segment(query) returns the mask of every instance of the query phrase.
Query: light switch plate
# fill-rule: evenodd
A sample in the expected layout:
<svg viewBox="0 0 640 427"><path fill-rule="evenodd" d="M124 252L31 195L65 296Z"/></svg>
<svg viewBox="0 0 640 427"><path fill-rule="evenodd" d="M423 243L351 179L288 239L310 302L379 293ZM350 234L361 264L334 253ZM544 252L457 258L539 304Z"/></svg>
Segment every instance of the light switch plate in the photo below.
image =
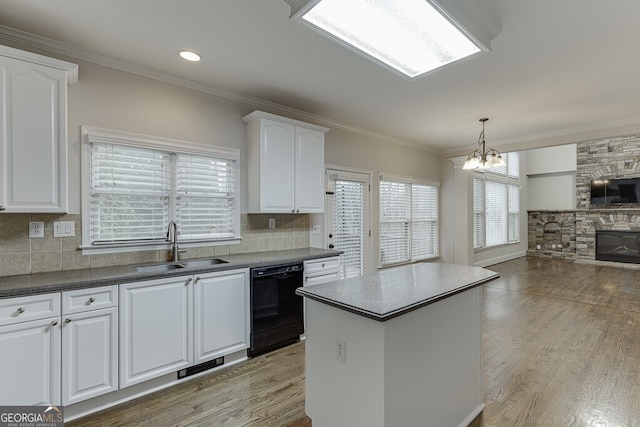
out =
<svg viewBox="0 0 640 427"><path fill-rule="evenodd" d="M75 236L75 221L58 221L53 223L53 227L54 237L71 237Z"/></svg>

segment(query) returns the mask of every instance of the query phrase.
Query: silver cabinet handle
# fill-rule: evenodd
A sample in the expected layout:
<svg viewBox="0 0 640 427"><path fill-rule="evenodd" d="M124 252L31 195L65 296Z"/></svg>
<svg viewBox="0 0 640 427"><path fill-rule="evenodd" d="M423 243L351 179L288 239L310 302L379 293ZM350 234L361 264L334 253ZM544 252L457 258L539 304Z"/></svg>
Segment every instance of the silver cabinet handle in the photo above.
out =
<svg viewBox="0 0 640 427"><path fill-rule="evenodd" d="M95 298L94 297L90 297L88 301L88 304L93 304L91 303L95 302Z"/></svg>
<svg viewBox="0 0 640 427"><path fill-rule="evenodd" d="M57 320L53 320L50 324L51 327L53 327L57 325L58 323L58 321Z"/></svg>
<svg viewBox="0 0 640 427"><path fill-rule="evenodd" d="M67 318L64 322L67 324L72 322L72 319Z"/></svg>
<svg viewBox="0 0 640 427"><path fill-rule="evenodd" d="M197 282L200 280L200 276L197 276L195 279L196 283Z"/></svg>
<svg viewBox="0 0 640 427"><path fill-rule="evenodd" d="M322 268L326 267L325 266L325 263L322 263Z"/></svg>
<svg viewBox="0 0 640 427"><path fill-rule="evenodd" d="M193 279L194 278L190 277L187 279L187 283L190 283Z"/></svg>
<svg viewBox="0 0 640 427"><path fill-rule="evenodd" d="M26 309L22 307L21 307L17 309L17 313L20 314L24 313Z"/></svg>

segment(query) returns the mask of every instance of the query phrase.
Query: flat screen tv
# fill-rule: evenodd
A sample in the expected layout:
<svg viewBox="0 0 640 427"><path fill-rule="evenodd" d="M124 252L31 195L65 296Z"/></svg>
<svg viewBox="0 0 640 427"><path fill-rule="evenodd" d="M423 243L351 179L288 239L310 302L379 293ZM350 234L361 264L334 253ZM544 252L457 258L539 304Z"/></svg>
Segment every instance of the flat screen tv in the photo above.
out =
<svg viewBox="0 0 640 427"><path fill-rule="evenodd" d="M633 178L603 179L591 180L591 205L608 205L631 204L638 204L640 199L640 176Z"/></svg>

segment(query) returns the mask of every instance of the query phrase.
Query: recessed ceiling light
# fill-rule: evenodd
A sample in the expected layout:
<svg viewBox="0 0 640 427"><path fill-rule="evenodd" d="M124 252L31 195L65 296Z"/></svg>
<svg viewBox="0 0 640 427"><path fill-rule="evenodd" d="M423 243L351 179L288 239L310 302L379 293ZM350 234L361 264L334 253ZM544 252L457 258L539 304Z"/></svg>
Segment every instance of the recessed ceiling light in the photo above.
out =
<svg viewBox="0 0 640 427"><path fill-rule="evenodd" d="M307 3L313 7L304 10L296 17L299 21L360 54L412 78L416 77L444 65L479 52L481 49L455 25L426 0L352 0L348 2L341 0L323 0Z"/></svg>
<svg viewBox="0 0 640 427"><path fill-rule="evenodd" d="M180 57L184 59L189 61L196 62L200 61L203 57L201 55L193 51L185 50L183 50L179 52Z"/></svg>

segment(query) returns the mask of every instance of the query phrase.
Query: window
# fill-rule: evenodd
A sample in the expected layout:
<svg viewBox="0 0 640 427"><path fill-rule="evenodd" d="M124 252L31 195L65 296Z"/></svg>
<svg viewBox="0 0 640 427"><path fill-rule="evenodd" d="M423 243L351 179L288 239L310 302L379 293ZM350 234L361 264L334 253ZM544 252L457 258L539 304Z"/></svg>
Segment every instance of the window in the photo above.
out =
<svg viewBox="0 0 640 427"><path fill-rule="evenodd" d="M239 239L239 200L237 179L239 154L238 150L117 132L83 126L83 250L94 253L163 248L167 246L166 231L170 221L176 221L179 242L193 245L227 243Z"/></svg>
<svg viewBox="0 0 640 427"><path fill-rule="evenodd" d="M474 248L479 249L500 245L520 242L520 188L518 154L514 153L502 154L507 164L501 167L488 169L474 172L473 187L473 214Z"/></svg>
<svg viewBox="0 0 640 427"><path fill-rule="evenodd" d="M439 187L437 183L430 183L415 181L404 178L396 178L388 176L380 176L379 194L380 212L380 265L384 266L415 261L437 257L439 248L438 235L438 211Z"/></svg>

